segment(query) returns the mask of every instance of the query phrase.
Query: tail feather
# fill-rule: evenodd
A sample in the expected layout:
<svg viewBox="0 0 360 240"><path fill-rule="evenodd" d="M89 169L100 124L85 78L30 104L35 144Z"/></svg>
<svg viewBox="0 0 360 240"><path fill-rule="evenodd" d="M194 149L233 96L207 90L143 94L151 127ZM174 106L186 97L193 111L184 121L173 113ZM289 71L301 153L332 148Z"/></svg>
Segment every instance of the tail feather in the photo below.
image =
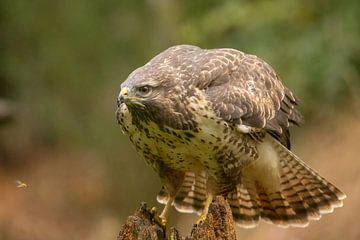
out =
<svg viewBox="0 0 360 240"><path fill-rule="evenodd" d="M309 205L309 211L313 206L312 210L318 209L321 214L327 213L331 213L335 207L342 207L342 201L346 196L337 188L322 177L308 166L292 153L286 150L285 152L282 146L277 145L277 149L280 151L280 155L282 164L289 167L291 173L290 177L298 179L298 183L293 186L293 189L297 190L298 194L301 194L301 197L306 204Z"/></svg>
<svg viewBox="0 0 360 240"><path fill-rule="evenodd" d="M256 226L260 218L268 222L284 227L292 226L301 227L307 226L310 220L316 220L320 219L322 214L333 212L334 208L341 207L346 196L337 188L313 170L287 149L276 141L272 140L270 144L278 157L279 179L279 185L278 190L268 189L261 185L262 181L257 181L256 178L244 174L241 182L233 192L228 194L227 198L233 213L234 219L240 226L247 227L252 227Z"/></svg>
<svg viewBox="0 0 360 240"><path fill-rule="evenodd" d="M272 206L271 201L269 198L268 194L264 191L258 188L258 198L260 202L261 206L261 217L264 221L269 222L273 222L271 221L278 223L279 217L278 217L274 207Z"/></svg>
<svg viewBox="0 0 360 240"><path fill-rule="evenodd" d="M291 165L287 165L287 162L282 159L280 161L280 165L283 171L281 177L282 181L281 184L282 188L282 192L289 203L298 217L299 219L298 224L301 226L306 226L308 223L308 219L318 220L321 216L319 209L320 207L316 200L317 195L312 189L308 189L308 183L305 179L307 178L306 174L305 176L300 175Z"/></svg>
<svg viewBox="0 0 360 240"><path fill-rule="evenodd" d="M205 173L198 173L196 174L192 172L187 172L183 183L174 201L174 205L176 209L180 212L191 212L189 213L195 212L199 214L201 213L204 207L207 194L207 181Z"/></svg>
<svg viewBox="0 0 360 240"><path fill-rule="evenodd" d="M267 222L275 224L282 227L295 226L304 226L303 220L306 216L304 212L305 207L301 206L296 209L290 203L288 200L281 192L267 193L263 190L259 190L259 198L261 202L262 208L261 218Z"/></svg>
<svg viewBox="0 0 360 240"><path fill-rule="evenodd" d="M254 187L250 182L238 184L236 190L228 194L227 199L233 214L234 219L237 223L239 225L246 228L254 227L258 224L260 217L260 209L258 201L256 197L256 191Z"/></svg>
<svg viewBox="0 0 360 240"><path fill-rule="evenodd" d="M290 204L281 192L276 192L274 193L268 194L268 200L270 204L272 209L274 209L275 215L272 215L268 216L269 220L273 223L280 226L284 227L288 227L290 225L300 225L299 218L301 215L297 214Z"/></svg>
<svg viewBox="0 0 360 240"><path fill-rule="evenodd" d="M192 172L186 172L184 179L174 200L174 207L180 212L192 213L195 212L200 214L204 207L207 194L207 188L206 190L207 181L205 173L198 173L196 174ZM158 203L166 204L170 200L170 196L163 186L157 196Z"/></svg>

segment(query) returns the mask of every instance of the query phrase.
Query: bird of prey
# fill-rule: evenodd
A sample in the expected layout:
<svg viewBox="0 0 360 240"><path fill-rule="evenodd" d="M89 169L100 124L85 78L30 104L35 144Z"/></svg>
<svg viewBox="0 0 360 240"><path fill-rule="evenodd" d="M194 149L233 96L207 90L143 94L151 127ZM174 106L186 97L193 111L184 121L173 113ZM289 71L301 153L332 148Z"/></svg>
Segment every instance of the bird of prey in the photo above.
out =
<svg viewBox="0 0 360 240"><path fill-rule="evenodd" d="M256 226L260 219L281 226L306 226L310 220L318 220L322 214L332 212L334 208L342 206L345 194L313 170L290 150L289 125L299 125L302 121L302 115L295 108L299 101L290 90L284 86L272 67L263 60L255 56L231 48L213 49L202 49L196 46L186 45L179 45L170 48L157 55L146 64L132 72L122 84L117 101L117 119L123 131L130 139L137 151L147 164L151 166L160 177L163 185L157 198L159 202L166 205L160 216L165 223L169 207L174 206L179 212L193 212L201 214L200 220L205 218L210 204L214 196L223 195L230 205L235 222L239 225L247 228Z"/></svg>

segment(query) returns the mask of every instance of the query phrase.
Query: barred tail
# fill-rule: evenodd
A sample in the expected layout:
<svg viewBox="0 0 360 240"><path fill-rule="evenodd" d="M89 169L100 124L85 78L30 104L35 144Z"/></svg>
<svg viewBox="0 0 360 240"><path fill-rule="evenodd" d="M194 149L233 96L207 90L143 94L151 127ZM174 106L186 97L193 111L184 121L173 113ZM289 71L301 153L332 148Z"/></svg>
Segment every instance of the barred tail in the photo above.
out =
<svg viewBox="0 0 360 240"><path fill-rule="evenodd" d="M207 194L206 189L207 179L205 173L200 173L196 174L192 172L186 172L184 179L180 188L174 200L174 207L180 212L191 213L195 212L199 214L201 213L204 207ZM160 191L157 197L158 202L165 204L169 199L168 193L167 193L165 188L163 187Z"/></svg>
<svg viewBox="0 0 360 240"><path fill-rule="evenodd" d="M274 140L271 143L272 148L276 153L278 157L278 164L279 172L278 177L279 185L278 189L269 190L259 181L244 174L242 181L233 192L228 194L227 199L232 210L234 219L240 226L249 228L257 225L260 219L267 221L280 226L286 227L290 226L303 227L307 226L310 220L316 220L320 219L322 214L331 213L334 209L343 205L343 200L347 197L341 191L313 170L287 149Z"/></svg>

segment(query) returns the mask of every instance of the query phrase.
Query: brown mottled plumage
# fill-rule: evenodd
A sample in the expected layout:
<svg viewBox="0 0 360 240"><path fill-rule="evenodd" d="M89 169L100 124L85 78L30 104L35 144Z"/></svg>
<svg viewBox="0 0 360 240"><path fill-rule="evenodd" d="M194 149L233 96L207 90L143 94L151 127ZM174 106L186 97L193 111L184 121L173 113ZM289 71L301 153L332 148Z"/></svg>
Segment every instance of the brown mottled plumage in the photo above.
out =
<svg viewBox="0 0 360 240"><path fill-rule="evenodd" d="M195 46L182 45L169 48L155 57L150 62L134 71L122 85L118 100L117 118L124 132L130 139L143 159L158 173L164 186L158 195L158 201L166 205L161 217L166 218L167 211L172 204L181 212L194 212L206 214L212 196L223 195L230 204L235 221L243 227L252 227L257 225L260 219L282 226L306 226L309 220L320 218L323 213L333 212L333 208L341 206L345 195L338 189L314 171L290 151L289 126L293 124L298 125L302 122L302 116L295 108L297 100L291 91L283 85L271 66L257 57L232 49L202 49Z"/></svg>

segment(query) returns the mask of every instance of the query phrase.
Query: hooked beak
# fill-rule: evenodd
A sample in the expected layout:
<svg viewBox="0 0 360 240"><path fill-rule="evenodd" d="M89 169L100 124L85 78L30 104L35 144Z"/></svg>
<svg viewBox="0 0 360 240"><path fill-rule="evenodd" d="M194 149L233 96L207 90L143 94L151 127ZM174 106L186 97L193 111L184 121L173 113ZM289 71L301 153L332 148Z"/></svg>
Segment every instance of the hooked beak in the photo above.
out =
<svg viewBox="0 0 360 240"><path fill-rule="evenodd" d="M122 88L118 96L117 101L117 105L119 106L123 103L124 103L127 98L128 98L129 90L128 88Z"/></svg>
<svg viewBox="0 0 360 240"><path fill-rule="evenodd" d="M129 96L129 89L125 87L123 88L122 88L119 94L117 99L117 103L118 107L123 103L127 104L131 104L131 103L139 105L143 105L139 102L142 100L141 98Z"/></svg>

